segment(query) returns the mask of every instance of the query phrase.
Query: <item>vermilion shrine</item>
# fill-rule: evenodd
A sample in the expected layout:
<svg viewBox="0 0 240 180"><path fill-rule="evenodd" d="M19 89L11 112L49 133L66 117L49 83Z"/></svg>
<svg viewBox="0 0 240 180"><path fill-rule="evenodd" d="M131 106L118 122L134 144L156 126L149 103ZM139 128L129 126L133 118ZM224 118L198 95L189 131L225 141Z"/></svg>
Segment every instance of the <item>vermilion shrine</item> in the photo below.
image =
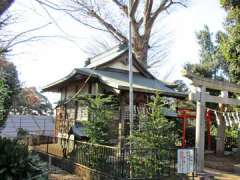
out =
<svg viewBox="0 0 240 180"><path fill-rule="evenodd" d="M196 119L196 112L192 109L184 108L181 108L177 109L177 119L178 117L181 121L182 133L182 148L184 148L188 146L186 142L186 130L189 125L189 119L194 120ZM211 135L210 130L211 132L211 126L213 119L213 114L211 110L207 110L205 114L205 120L207 127L206 126L207 132L207 147L210 151L211 147Z"/></svg>

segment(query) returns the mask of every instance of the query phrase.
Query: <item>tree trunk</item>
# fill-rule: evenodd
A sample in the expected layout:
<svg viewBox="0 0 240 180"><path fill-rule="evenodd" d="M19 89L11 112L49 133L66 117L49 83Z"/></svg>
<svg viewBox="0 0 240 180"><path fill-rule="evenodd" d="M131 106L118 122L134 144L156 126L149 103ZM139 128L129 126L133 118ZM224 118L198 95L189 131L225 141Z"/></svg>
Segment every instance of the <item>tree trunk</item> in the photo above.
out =
<svg viewBox="0 0 240 180"><path fill-rule="evenodd" d="M147 68L147 64L148 48L146 47L138 47L134 46L133 48L133 52L135 56L138 61L139 62L145 67Z"/></svg>
<svg viewBox="0 0 240 180"><path fill-rule="evenodd" d="M1 0L0 3L0 18L2 16L5 11L9 8L14 1L15 0Z"/></svg>

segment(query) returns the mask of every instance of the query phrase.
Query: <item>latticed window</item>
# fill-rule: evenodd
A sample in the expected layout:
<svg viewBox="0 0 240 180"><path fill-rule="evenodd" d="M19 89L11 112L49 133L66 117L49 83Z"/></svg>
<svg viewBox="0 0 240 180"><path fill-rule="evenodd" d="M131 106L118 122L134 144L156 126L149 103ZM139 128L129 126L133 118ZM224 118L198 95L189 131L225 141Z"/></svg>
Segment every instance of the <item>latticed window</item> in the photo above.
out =
<svg viewBox="0 0 240 180"><path fill-rule="evenodd" d="M77 116L76 121L87 121L88 119L88 107L86 106L78 106L77 111Z"/></svg>

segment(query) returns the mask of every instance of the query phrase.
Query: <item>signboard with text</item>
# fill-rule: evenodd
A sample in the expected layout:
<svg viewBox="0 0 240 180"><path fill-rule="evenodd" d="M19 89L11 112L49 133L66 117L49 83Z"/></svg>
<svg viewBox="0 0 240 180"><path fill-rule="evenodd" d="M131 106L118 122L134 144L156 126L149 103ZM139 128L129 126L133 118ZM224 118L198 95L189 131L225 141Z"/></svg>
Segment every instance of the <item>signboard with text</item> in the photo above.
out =
<svg viewBox="0 0 240 180"><path fill-rule="evenodd" d="M188 173L192 173L194 170L194 150L192 149L178 149L177 156L177 172L180 173L186 174Z"/></svg>

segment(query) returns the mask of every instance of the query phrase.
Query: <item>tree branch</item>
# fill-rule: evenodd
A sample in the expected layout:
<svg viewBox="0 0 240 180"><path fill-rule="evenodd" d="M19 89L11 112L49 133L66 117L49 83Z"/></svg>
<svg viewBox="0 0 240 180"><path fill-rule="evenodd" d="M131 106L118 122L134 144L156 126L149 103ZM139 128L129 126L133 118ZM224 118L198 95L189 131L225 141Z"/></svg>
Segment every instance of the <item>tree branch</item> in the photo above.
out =
<svg viewBox="0 0 240 180"><path fill-rule="evenodd" d="M140 0L139 2L139 0L134 0L133 4L131 9L130 16L133 17L135 16L137 9L139 5Z"/></svg>
<svg viewBox="0 0 240 180"><path fill-rule="evenodd" d="M89 13L91 16L96 18L99 22L100 23L112 34L115 38L121 42L129 41L128 40L128 39L118 31L117 30L117 29L113 27L113 25L107 22L101 17L93 10L92 9Z"/></svg>
<svg viewBox="0 0 240 180"><path fill-rule="evenodd" d="M13 45L17 39L22 36L28 33L39 30L46 27L52 23L48 23L48 24L43 25L39 27L25 31L20 33L16 35L11 39L9 40L7 44L2 48L5 49L9 49L7 48L12 47L12 43Z"/></svg>
<svg viewBox="0 0 240 180"><path fill-rule="evenodd" d="M112 2L113 2L126 14L124 15L128 15L128 7L125 5L121 3L117 0L112 0Z"/></svg>
<svg viewBox="0 0 240 180"><path fill-rule="evenodd" d="M152 20L154 21L161 12L168 9L169 7L175 4L182 5L180 6L187 7L185 4L179 1L176 1L176 2L172 0L163 0L158 9L153 13Z"/></svg>
<svg viewBox="0 0 240 180"><path fill-rule="evenodd" d="M151 17L153 21L154 21L161 12L165 10L172 5L172 0L170 0L169 4L167 5L166 5L169 0L163 0L156 11L153 13L152 17Z"/></svg>
<svg viewBox="0 0 240 180"><path fill-rule="evenodd" d="M105 32L110 32L108 30L94 26L90 24L84 22L78 18L77 18L72 14L68 12L64 12L67 14L75 20L80 23L84 25L93 29Z"/></svg>

